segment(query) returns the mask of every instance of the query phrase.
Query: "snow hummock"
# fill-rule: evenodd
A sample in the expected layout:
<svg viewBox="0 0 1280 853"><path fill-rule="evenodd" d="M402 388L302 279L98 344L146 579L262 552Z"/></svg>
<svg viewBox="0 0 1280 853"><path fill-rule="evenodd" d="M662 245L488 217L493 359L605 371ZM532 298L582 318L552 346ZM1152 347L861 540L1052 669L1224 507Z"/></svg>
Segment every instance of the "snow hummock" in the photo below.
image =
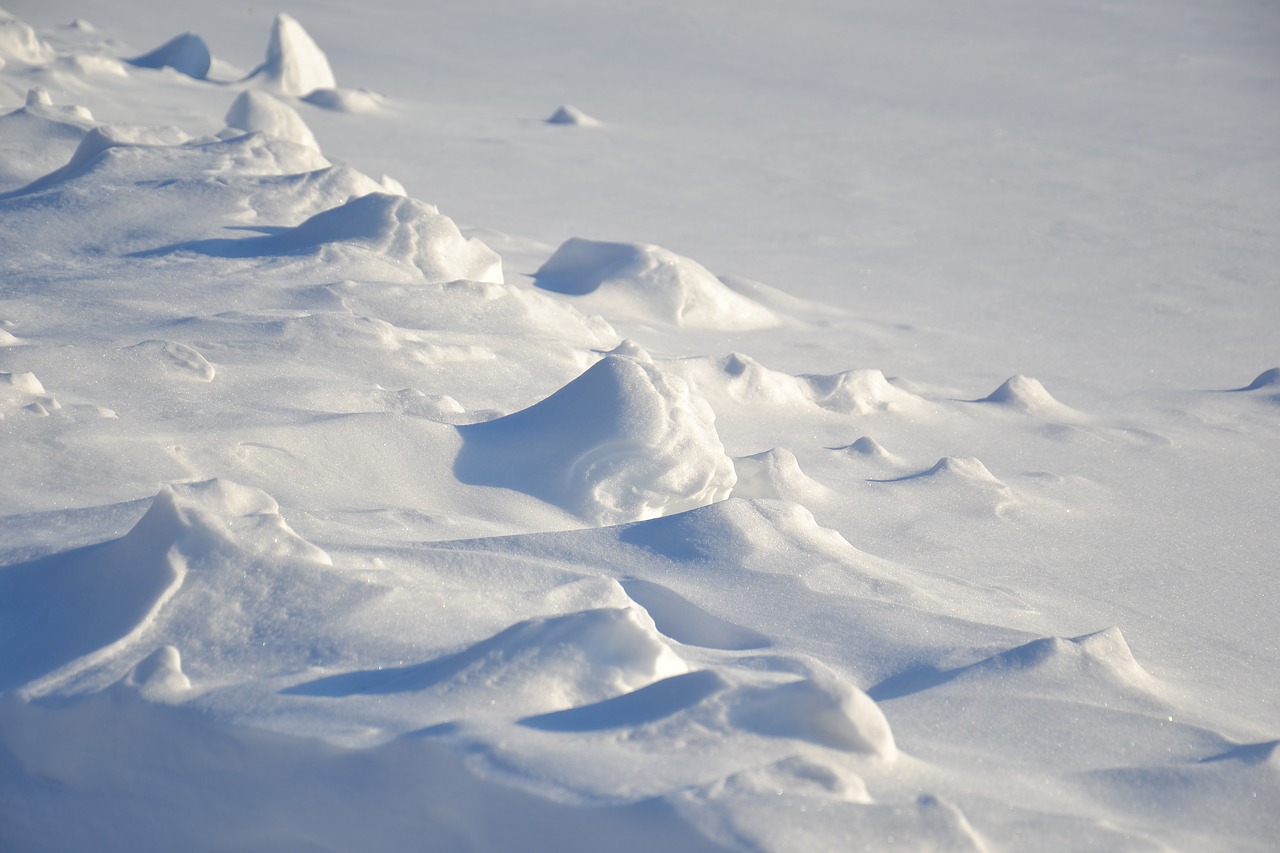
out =
<svg viewBox="0 0 1280 853"><path fill-rule="evenodd" d="M341 696L419 693L441 684L449 684L455 696L475 684L484 704L493 705L492 694L500 691L504 707L517 706L527 713L545 713L602 700L645 687L656 681L686 672L688 668L655 629L651 617L638 607L596 609L524 621L457 652L418 664L331 676L291 687L289 693L297 695Z"/></svg>
<svg viewBox="0 0 1280 853"><path fill-rule="evenodd" d="M760 690L745 691L735 712L735 720L751 729L777 736L797 737L836 749L868 753L887 759L896 758L897 749L890 726L879 706L862 691L826 673Z"/></svg>
<svg viewBox="0 0 1280 853"><path fill-rule="evenodd" d="M546 121L550 124L557 125L568 125L588 127L595 127L603 124L597 119L592 117L573 105L564 104L557 108Z"/></svg>
<svg viewBox="0 0 1280 853"><path fill-rule="evenodd" d="M287 255L321 256L326 259L371 257L412 269L427 282L442 283L461 279L502 284L501 258L477 239L464 237L450 218L440 214L433 206L404 196L375 192L349 200L340 206L318 213L296 226L263 236L236 238L216 238L170 246L162 252L183 251L228 258L269 257Z"/></svg>
<svg viewBox="0 0 1280 853"><path fill-rule="evenodd" d="M827 489L803 473L794 454L785 448L774 448L766 452L733 459L737 480L732 493L736 497L782 499L805 503L810 499L826 497L828 493Z"/></svg>
<svg viewBox="0 0 1280 853"><path fill-rule="evenodd" d="M691 394L685 381L640 358L608 354L576 379L546 399L522 411L487 422L459 428L465 442L453 469L462 482L511 488L531 494L597 524L614 524L671 514L725 499L735 483L734 467L718 437L709 405Z"/></svg>
<svg viewBox="0 0 1280 853"><path fill-rule="evenodd" d="M359 114L375 112L381 105L383 99L378 93L362 88L317 88L301 98L313 106L338 112Z"/></svg>
<svg viewBox="0 0 1280 853"><path fill-rule="evenodd" d="M720 358L699 357L676 360L671 366L709 398L749 406L765 406L785 411L795 408L818 409L846 415L868 415L878 413L924 413L927 405L924 399L891 383L879 369L861 368L834 374L790 374L770 368L750 356L738 351Z"/></svg>
<svg viewBox="0 0 1280 853"><path fill-rule="evenodd" d="M264 91L246 90L239 94L233 102L224 119L228 127L246 131L261 132L320 151L319 146L311 130L296 110Z"/></svg>
<svg viewBox="0 0 1280 853"><path fill-rule="evenodd" d="M0 687L9 688L41 678L78 659L110 647L145 630L163 604L177 592L190 566L206 564L227 550L248 550L264 556L330 564L329 555L295 534L279 515L277 503L262 491L221 480L163 487L142 519L122 538L105 544L47 557L6 569L0 576L0 606L5 610L0 625Z"/></svg>
<svg viewBox="0 0 1280 853"><path fill-rule="evenodd" d="M643 244L602 242L573 237L561 245L534 275L536 284L546 290L578 297L599 293L601 299L645 318L691 328L745 330L771 327L780 321L770 310L732 290L697 262L658 246Z"/></svg>
<svg viewBox="0 0 1280 853"><path fill-rule="evenodd" d="M194 33L185 33L174 37L158 47L140 56L127 60L129 64L138 67L155 69L168 67L197 80L203 80L207 78L211 65L211 57L208 47L202 38Z"/></svg>
<svg viewBox="0 0 1280 853"><path fill-rule="evenodd" d="M272 26L264 61L250 76L260 78L270 86L287 95L303 97L319 89L332 89L336 87L336 80L325 54L297 20L284 12L276 16Z"/></svg>
<svg viewBox="0 0 1280 853"><path fill-rule="evenodd" d="M862 436L847 446L832 448L844 452L879 461L899 463L901 460L891 453L872 437L868 436Z"/></svg>
<svg viewBox="0 0 1280 853"><path fill-rule="evenodd" d="M1061 403L1052 396L1038 380L1019 374L1009 378L990 394L977 402L996 404L1013 410L1040 417L1063 419L1078 417L1079 413Z"/></svg>

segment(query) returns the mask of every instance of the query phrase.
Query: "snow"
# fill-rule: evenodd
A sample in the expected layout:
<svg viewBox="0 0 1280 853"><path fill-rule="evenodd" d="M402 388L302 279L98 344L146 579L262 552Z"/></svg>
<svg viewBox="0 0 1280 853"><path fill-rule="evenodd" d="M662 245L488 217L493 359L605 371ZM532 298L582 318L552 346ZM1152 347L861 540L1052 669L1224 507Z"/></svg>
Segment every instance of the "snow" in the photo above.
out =
<svg viewBox="0 0 1280 853"><path fill-rule="evenodd" d="M543 4L502 1L430 7L380 0L355 10L306 0L284 11L222 5L48 0L0 13L0 615L0 848L20 850L421 850L1272 849L1280 832L1280 630L1274 617L1277 483L1276 209L1280 179L1276 9L1250 0L1118 4L856 3Z"/></svg>

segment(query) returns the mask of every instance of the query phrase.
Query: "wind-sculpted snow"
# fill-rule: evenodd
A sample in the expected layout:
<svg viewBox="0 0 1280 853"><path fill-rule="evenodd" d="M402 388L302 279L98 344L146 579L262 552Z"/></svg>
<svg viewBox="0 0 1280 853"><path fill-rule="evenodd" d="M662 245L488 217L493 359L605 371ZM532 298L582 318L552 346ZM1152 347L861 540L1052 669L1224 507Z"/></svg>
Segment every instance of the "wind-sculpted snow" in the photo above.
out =
<svg viewBox="0 0 1280 853"><path fill-rule="evenodd" d="M329 565L329 556L296 535L279 516L276 502L262 492L214 479L204 483L163 488L148 511L127 535L113 542L60 554L6 569L0 576L4 613L0 665L6 689L34 681L80 659L131 638L136 639L150 626L158 610L176 593L188 571L220 564L245 551L263 560L299 560Z"/></svg>
<svg viewBox="0 0 1280 853"><path fill-rule="evenodd" d="M33 65L46 63L55 58L56 54L51 45L44 39L40 37L30 25L16 18L0 8L0 59Z"/></svg>
<svg viewBox="0 0 1280 853"><path fill-rule="evenodd" d="M53 103L50 93L44 88L33 88L28 91L25 105L0 116L0 150L6 154L0 161L0 192L17 189L64 164L72 155L85 135L96 123L87 108L76 106L58 106Z"/></svg>
<svg viewBox="0 0 1280 853"><path fill-rule="evenodd" d="M918 396L892 385L878 369L861 369L828 375L791 375L771 369L747 355L735 352L719 359L702 357L685 359L675 362L672 367L709 398L737 406L764 406L785 409L796 407L814 407L835 413L864 415L880 412L924 413L928 411L928 403Z"/></svg>
<svg viewBox="0 0 1280 853"><path fill-rule="evenodd" d="M466 483L512 488L534 495L598 524L612 524L670 514L725 499L735 483L734 469L715 431L713 411L701 400L692 396L686 384L645 359L610 354L561 390L525 410L498 419L460 428L464 442L453 471Z"/></svg>
<svg viewBox="0 0 1280 853"><path fill-rule="evenodd" d="M777 324L778 319L771 311L730 289L697 262L654 245L612 243L574 238L561 245L533 276L538 286L553 292L579 297L599 295L588 304L609 304L610 308L646 319L692 328L735 330L766 328Z"/></svg>
<svg viewBox="0 0 1280 853"><path fill-rule="evenodd" d="M524 712L550 712L636 690L659 680L686 672L687 667L655 631L652 620L639 608L605 608L522 622L466 649L424 663L337 675L298 685L288 690L288 694L326 696L377 695L431 692L433 688L449 693L451 703L467 702L462 697L473 693L473 712L490 713L501 700L503 710L514 708Z"/></svg>
<svg viewBox="0 0 1280 853"><path fill-rule="evenodd" d="M547 119L547 124L576 126L583 127L596 127L602 124L599 120L587 114L575 106L566 104L558 107Z"/></svg>
<svg viewBox="0 0 1280 853"><path fill-rule="evenodd" d="M170 68L198 80L206 79L211 66L211 57L208 47L201 37L193 33L185 33L174 37L151 51L127 61L132 65L149 69Z"/></svg>
<svg viewBox="0 0 1280 853"><path fill-rule="evenodd" d="M297 20L287 14L281 13L276 16L271 29L264 62L251 75L286 95L305 96L319 89L333 89L337 83L325 54Z"/></svg>
<svg viewBox="0 0 1280 853"><path fill-rule="evenodd" d="M975 402L995 404L1038 417L1065 420L1075 420L1080 418L1080 414L1056 400L1037 379L1015 374L988 396Z"/></svg>
<svg viewBox="0 0 1280 853"><path fill-rule="evenodd" d="M266 92L247 90L236 97L224 118L228 127L248 131L260 132L320 151L320 147L311 131L297 112Z"/></svg>
<svg viewBox="0 0 1280 853"><path fill-rule="evenodd" d="M993 54L988 19L963 5L840 14L819 4L653 4L583 14L572 4L373 5L355 10L305 0L289 14L204 9L187 23L142 0L112 21L112 0L83 18L29 3L30 25L0 12L0 849L9 850L743 850L1266 849L1280 833L1274 565L1278 372L1268 350L1276 254L1259 223L1275 220L1262 26L1249 38L1226 12L1208 29L1185 1L1073 8L1068 27L1036 15L1005 16ZM1036 99L1019 90L1034 55ZM733 19L731 39L706 22Z"/></svg>
<svg viewBox="0 0 1280 853"><path fill-rule="evenodd" d="M315 215L292 228L257 237L217 238L172 245L157 252L188 252L226 258L261 258L311 254L328 264L345 259L355 264L363 257L416 270L424 280L437 283L461 279L502 283L501 259L480 241L463 237L451 220L441 215L430 205L398 195L371 193Z"/></svg>

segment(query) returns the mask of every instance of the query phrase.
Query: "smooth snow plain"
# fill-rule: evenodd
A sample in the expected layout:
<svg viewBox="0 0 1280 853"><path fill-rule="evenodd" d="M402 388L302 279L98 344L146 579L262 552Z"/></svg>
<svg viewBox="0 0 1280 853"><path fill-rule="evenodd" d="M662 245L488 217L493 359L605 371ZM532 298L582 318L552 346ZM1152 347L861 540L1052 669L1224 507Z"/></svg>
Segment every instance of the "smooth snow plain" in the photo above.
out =
<svg viewBox="0 0 1280 853"><path fill-rule="evenodd" d="M282 10L235 4L44 0L0 12L0 850L1269 850L1280 837L1280 368L1280 95L1280 11L1270 2L798 2L603 3L499 0L449 5L299 1Z"/></svg>

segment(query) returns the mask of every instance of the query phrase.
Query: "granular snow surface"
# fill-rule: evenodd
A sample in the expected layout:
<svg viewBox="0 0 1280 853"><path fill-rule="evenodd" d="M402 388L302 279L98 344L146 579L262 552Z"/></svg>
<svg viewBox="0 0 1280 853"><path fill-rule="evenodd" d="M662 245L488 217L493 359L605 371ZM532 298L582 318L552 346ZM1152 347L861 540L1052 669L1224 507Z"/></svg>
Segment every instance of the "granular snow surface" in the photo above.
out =
<svg viewBox="0 0 1280 853"><path fill-rule="evenodd" d="M0 851L417 851L1274 850L1280 837L1280 332L1280 51L1280 10L1265 2L933 2L609 4L494 1L438 6L379 0L358 7L304 0L283 11L223 4L26 0L0 16Z"/></svg>

